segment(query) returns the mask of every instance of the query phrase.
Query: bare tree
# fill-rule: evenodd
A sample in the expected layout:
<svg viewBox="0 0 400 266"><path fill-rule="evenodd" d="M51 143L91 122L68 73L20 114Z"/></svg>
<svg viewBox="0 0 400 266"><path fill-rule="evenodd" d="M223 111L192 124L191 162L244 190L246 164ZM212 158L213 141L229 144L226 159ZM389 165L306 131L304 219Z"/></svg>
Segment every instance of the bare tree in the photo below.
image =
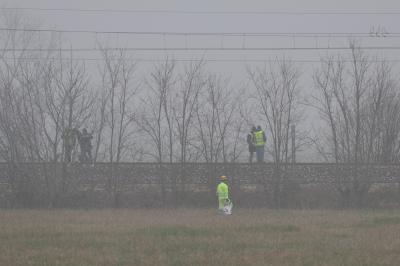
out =
<svg viewBox="0 0 400 266"><path fill-rule="evenodd" d="M96 97L93 106L92 112L91 123L93 129L94 135L94 147L93 162L95 163L99 160L104 162L106 157L105 152L101 152L101 148L104 147L103 136L104 138L104 133L106 126L106 118L107 120L106 108L108 100L108 95L106 90L99 90L99 97Z"/></svg>
<svg viewBox="0 0 400 266"><path fill-rule="evenodd" d="M168 150L168 158L170 163L173 163L174 133L174 127L171 115L171 96L173 88L175 84L175 61L171 61L167 58L163 63L156 65L150 75L149 79L146 83L149 89L142 101L144 111L137 120L137 124L150 140L151 146L154 146L155 152L149 152L159 164L158 166L161 172L162 165L161 164L166 156L165 150ZM166 173L160 177L162 202L165 203L166 199L166 186L165 177L169 175Z"/></svg>
<svg viewBox="0 0 400 266"><path fill-rule="evenodd" d="M69 60L65 62L61 61L57 72L53 73L55 81L56 91L60 91L60 102L63 113L63 117L61 127L63 134L66 129L71 130L74 128L78 128L85 125L88 121L92 113L90 112L94 103L95 98L88 87L89 83L88 75L86 71L86 67L84 62L75 61L71 52ZM74 148L76 149L76 143Z"/></svg>
<svg viewBox="0 0 400 266"><path fill-rule="evenodd" d="M106 146L109 152L109 159L111 170L109 181L109 185L115 201L115 205L119 205L120 189L120 177L114 175L114 163L118 164L132 145L133 129L135 118L135 96L138 88L136 84L133 84L135 76L135 71L136 63L127 56L126 51L122 49L116 52L103 47L101 47L102 57L103 55L104 63L101 73L103 77L103 88L106 92L108 101L104 107L105 111L108 115L106 120L108 127L108 146Z"/></svg>
<svg viewBox="0 0 400 266"><path fill-rule="evenodd" d="M282 167L286 167L290 159L289 138L290 140L290 126L298 122L300 118L300 104L298 95L299 91L298 83L299 75L298 71L289 60L283 59L275 62L278 67L275 69L274 65L270 64L269 67L257 68L254 71L248 68L248 72L255 90L255 95L256 101L260 109L260 114L263 120L266 121L267 131L270 135L270 143L272 147L270 151L275 165L273 197L276 207L280 206L282 193L281 193L283 182Z"/></svg>
<svg viewBox="0 0 400 266"><path fill-rule="evenodd" d="M48 140L45 134L43 119L45 109L40 90L44 83L51 53L37 52L30 51L29 48L39 48L53 45L51 38L42 37L39 42L37 37L42 33L34 32L19 32L11 30L3 32L1 40L0 85L0 154L3 160L8 161L10 168L10 181L14 193L29 205L31 195L35 193L35 186L31 184L30 173L25 173L19 163L26 161L48 161L51 157L49 150ZM22 28L29 24L32 28L35 24L18 13L11 12L1 16L2 22L10 28ZM48 192L49 190L49 176L45 175ZM29 58L38 58L34 60Z"/></svg>
<svg viewBox="0 0 400 266"><path fill-rule="evenodd" d="M315 87L319 93L314 98L316 107L320 112L321 116L329 125L329 133L323 141L328 148L327 152L332 155L335 162L351 163L353 167L347 171L349 180L342 175L336 177L336 187L345 200L347 207L351 202L351 195L359 206L363 204L364 197L370 186L368 166L370 162L377 162L382 159L381 155L395 156L391 151L383 150L385 139L389 141L394 148L398 142L398 118L396 114L398 106L398 93L396 87L396 83L392 77L391 67L384 61L371 65L368 56L352 41L350 42L351 52L349 59L343 56L329 57L323 60L320 68L314 75ZM395 123L386 124L388 115ZM368 165L363 173L360 164ZM384 134L394 128L397 128L389 134Z"/></svg>
<svg viewBox="0 0 400 266"><path fill-rule="evenodd" d="M142 102L144 111L137 120L140 127L146 134L154 145L155 153L150 154L160 163L164 161L165 153L165 147L168 147L168 156L169 162L173 162L173 147L174 141L173 122L170 113L170 96L175 83L174 76L175 62L167 59L161 64L156 66L150 75L150 79L146 83L149 90ZM169 136L167 141L164 136Z"/></svg>
<svg viewBox="0 0 400 266"><path fill-rule="evenodd" d="M203 62L191 63L185 67L184 73L179 76L179 84L175 92L175 96L172 109L173 109L173 115L176 125L178 141L180 149L179 156L179 162L184 163L189 159L190 155L189 149L191 145L190 141L192 136L195 111L200 92L206 83L202 72Z"/></svg>
<svg viewBox="0 0 400 266"><path fill-rule="evenodd" d="M29 122L29 120L22 121L21 113L28 113L29 105L20 105L24 96L24 90L20 82L24 82L21 78L21 69L24 63L24 59L28 54L28 48L38 44L33 41L36 34L29 32L17 32L12 30L2 31L0 54L0 111L0 140L1 145L0 152L4 161L17 163L26 159L26 147L23 142L31 142L27 133L22 130L22 127L29 128L26 124L21 124L24 122ZM0 22L8 28L23 27L30 23L23 16L15 12L6 12L1 14ZM28 152L31 158L33 154Z"/></svg>
<svg viewBox="0 0 400 266"><path fill-rule="evenodd" d="M229 145L231 134L235 125L234 120L237 107L237 102L235 98L235 94L229 85L228 80L222 80L215 75L210 74L208 78L205 89L201 93L196 107L197 131L198 138L200 145L199 149L205 161L215 163L222 159L223 163L228 161L228 152L231 147Z"/></svg>

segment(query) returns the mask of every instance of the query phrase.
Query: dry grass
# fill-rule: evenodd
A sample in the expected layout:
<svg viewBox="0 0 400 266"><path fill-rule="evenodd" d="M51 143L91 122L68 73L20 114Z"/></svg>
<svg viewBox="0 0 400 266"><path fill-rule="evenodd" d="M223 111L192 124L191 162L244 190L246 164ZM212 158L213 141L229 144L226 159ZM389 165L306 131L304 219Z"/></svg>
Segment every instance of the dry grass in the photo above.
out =
<svg viewBox="0 0 400 266"><path fill-rule="evenodd" d="M92 210L88 211L68 210L41 211L37 210L0 211L0 265L400 265L400 211L284 211L236 209L233 216L220 216L213 210L195 210L180 209L176 210Z"/></svg>

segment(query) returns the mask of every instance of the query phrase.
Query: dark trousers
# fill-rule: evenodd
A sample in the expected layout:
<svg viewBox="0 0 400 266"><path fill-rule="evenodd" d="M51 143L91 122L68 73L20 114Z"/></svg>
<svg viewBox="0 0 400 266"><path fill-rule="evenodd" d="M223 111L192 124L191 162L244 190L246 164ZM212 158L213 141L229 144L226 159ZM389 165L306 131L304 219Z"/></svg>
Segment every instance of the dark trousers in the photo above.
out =
<svg viewBox="0 0 400 266"><path fill-rule="evenodd" d="M65 161L67 162L71 162L72 156L72 149L69 147L65 147Z"/></svg>
<svg viewBox="0 0 400 266"><path fill-rule="evenodd" d="M254 152L255 151L250 151L249 154L249 162L252 163L253 162Z"/></svg>
<svg viewBox="0 0 400 266"><path fill-rule="evenodd" d="M83 149L83 150L81 149L80 159L81 163L92 163L92 158L91 149L89 148L87 149Z"/></svg>

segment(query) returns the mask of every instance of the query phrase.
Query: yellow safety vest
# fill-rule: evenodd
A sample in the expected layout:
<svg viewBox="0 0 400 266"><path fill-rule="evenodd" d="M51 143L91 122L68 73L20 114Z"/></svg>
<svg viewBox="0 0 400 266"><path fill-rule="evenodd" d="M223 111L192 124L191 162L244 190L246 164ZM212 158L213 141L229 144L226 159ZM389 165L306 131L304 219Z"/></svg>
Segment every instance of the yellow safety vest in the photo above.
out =
<svg viewBox="0 0 400 266"><path fill-rule="evenodd" d="M263 137L264 133L261 129L260 131L256 131L254 134L254 138L255 146L264 146L265 142Z"/></svg>
<svg viewBox="0 0 400 266"><path fill-rule="evenodd" d="M219 199L227 199L229 194L229 190L227 184L226 184L223 182L221 182L217 187L217 195Z"/></svg>

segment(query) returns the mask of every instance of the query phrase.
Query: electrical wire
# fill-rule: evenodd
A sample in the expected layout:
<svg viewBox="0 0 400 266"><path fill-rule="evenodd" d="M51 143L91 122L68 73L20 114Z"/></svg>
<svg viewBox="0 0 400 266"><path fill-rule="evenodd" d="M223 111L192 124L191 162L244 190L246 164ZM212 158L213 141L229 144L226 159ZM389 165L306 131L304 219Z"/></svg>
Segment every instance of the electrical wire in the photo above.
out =
<svg viewBox="0 0 400 266"><path fill-rule="evenodd" d="M78 52L103 51L275 51L298 50L302 51L307 50L352 50L353 48L346 46L340 46L334 47L328 46L330 47L120 47L98 48L25 48L27 49L19 48L8 48L0 49L0 51L6 52L17 51L22 52L26 51L35 52L42 52L47 51L52 52L69 52L73 51ZM361 46L355 48L365 50L399 50L400 46Z"/></svg>
<svg viewBox="0 0 400 266"><path fill-rule="evenodd" d="M201 59L170 59L171 61L180 62L216 62L227 63L232 62L247 63L258 62L262 63L271 62L283 62L286 60L276 59L221 59L203 58ZM99 58L77 57L70 58L44 57L18 57L14 58L10 57L3 57L3 59L8 60L34 61L46 60L57 61L61 60L62 61L105 61L105 58ZM166 59L160 59L138 58L110 58L106 59L111 61L118 60L122 60L140 62L165 62ZM382 59L380 60L366 60L366 62L371 63L378 63L387 62L389 63L400 62L400 59ZM319 63L324 61L322 60L300 60L296 59L294 60L288 59L287 62L296 63ZM342 62L346 63L353 62L352 60L339 60ZM339 62L338 60L332 60L332 62Z"/></svg>
<svg viewBox="0 0 400 266"><path fill-rule="evenodd" d="M29 11L62 12L96 13L134 13L141 14L139 13L148 14L171 14L194 15L400 15L400 10L341 10L335 11L321 10L285 11L212 11L196 11L174 10L138 9L96 9L74 8L45 8L23 7L1 7L0 10L22 10Z"/></svg>
<svg viewBox="0 0 400 266"><path fill-rule="evenodd" d="M269 32L161 32L139 31L107 31L85 30L69 30L47 29L32 29L10 28L0 28L0 31L34 32L68 33L76 33L99 34L120 34L143 35L159 35L164 36L168 35L177 36L222 36L255 37L259 36L262 37L268 36L277 37L312 37L310 38L321 37L331 38L334 37L341 37L347 38L352 36L363 37L384 37L382 38L391 37L400 37L400 32L390 33L376 33L354 32L275 32L277 33Z"/></svg>

